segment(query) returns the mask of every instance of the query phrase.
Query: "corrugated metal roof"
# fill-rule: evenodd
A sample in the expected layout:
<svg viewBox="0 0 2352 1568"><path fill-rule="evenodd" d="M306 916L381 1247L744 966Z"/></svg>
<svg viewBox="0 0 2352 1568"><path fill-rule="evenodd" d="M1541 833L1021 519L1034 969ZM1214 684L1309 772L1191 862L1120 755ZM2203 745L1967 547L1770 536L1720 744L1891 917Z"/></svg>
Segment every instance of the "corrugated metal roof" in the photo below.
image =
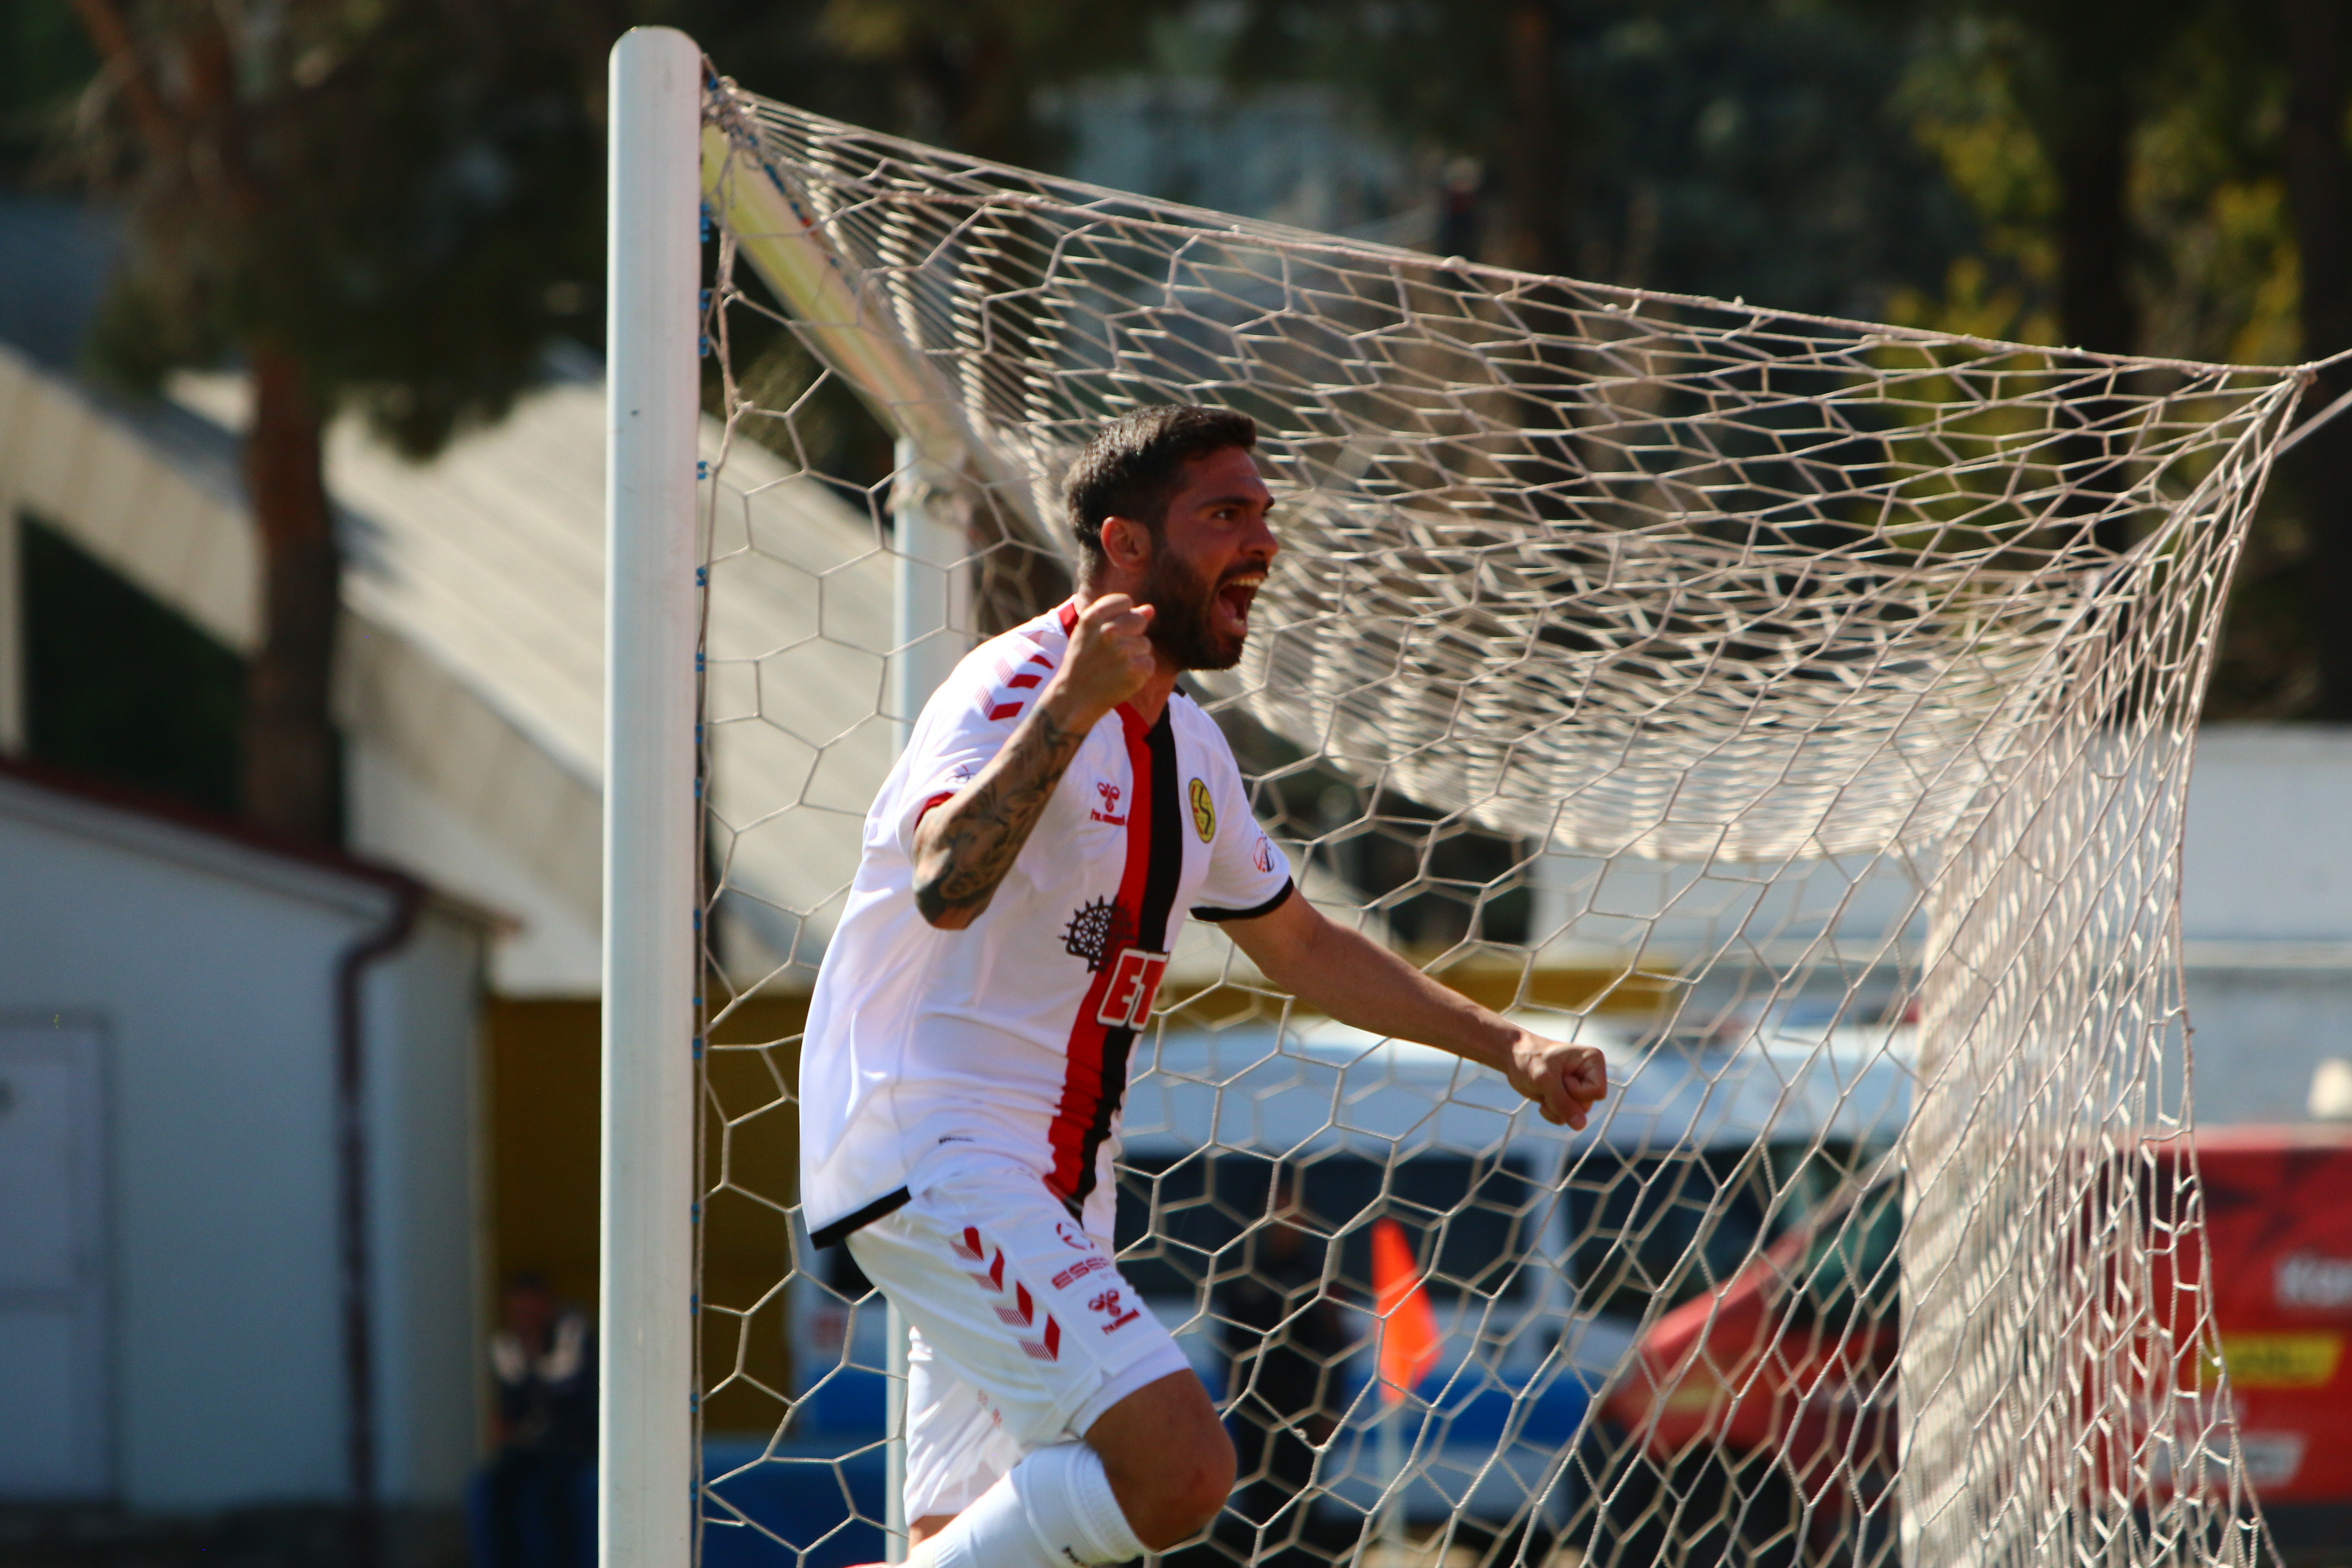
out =
<svg viewBox="0 0 2352 1568"><path fill-rule="evenodd" d="M749 970L789 960L814 964L856 867L859 822L888 764L892 735L881 704L891 625L891 582L879 520L757 447L739 440L726 457L711 515L716 559L710 626L713 809L723 823L712 847L736 895L726 906L766 951L740 955ZM602 793L604 651L604 393L601 378L584 368L528 396L498 426L464 436L427 464L405 459L353 419L340 420L329 437L328 467L346 548L345 604L362 621L391 632L454 678L584 787ZM229 430L244 425L243 380L215 374L179 378L173 396ZM453 773L447 752L467 742L455 729L423 734L408 725L397 746L420 777ZM704 421L704 456L719 458L724 427ZM546 844L539 851L552 876L564 847ZM572 849L593 865L599 848L593 836Z"/></svg>

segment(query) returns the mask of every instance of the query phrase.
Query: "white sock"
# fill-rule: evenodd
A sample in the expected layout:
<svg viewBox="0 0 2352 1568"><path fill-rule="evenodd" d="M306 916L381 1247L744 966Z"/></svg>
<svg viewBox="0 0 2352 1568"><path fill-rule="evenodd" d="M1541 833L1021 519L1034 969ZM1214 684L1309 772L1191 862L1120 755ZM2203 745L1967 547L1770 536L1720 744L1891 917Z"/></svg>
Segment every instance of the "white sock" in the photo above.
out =
<svg viewBox="0 0 2352 1568"><path fill-rule="evenodd" d="M1091 1568L1142 1556L1146 1551L1120 1510L1098 1456L1081 1443L1048 1447L1031 1454L956 1517L955 1521L915 1554L919 1568Z"/></svg>

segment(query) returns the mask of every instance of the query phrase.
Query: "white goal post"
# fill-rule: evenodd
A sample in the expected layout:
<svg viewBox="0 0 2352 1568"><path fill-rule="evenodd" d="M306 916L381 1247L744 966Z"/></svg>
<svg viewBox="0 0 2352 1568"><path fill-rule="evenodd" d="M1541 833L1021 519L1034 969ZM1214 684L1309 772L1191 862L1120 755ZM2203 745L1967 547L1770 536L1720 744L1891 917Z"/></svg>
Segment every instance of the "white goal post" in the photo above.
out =
<svg viewBox="0 0 2352 1568"><path fill-rule="evenodd" d="M1593 1566L2255 1563L2267 1553L2203 1300L2178 929L2178 851L2194 730L2231 570L2312 367L2225 367L2005 343L1508 272L1098 190L846 126L737 90L678 32L643 28L614 48L612 103L601 1543L605 1568L675 1568L695 1558L823 1568L897 1547L898 1468L859 1392L905 1379L857 1337L875 1300L812 1255L787 1175L797 1025L790 1020L856 863L859 816L925 695L975 641L1050 606L1069 581L1055 496L1066 460L1107 416L1155 402L1222 402L1255 416L1284 545L1239 668L1197 678L1307 897L1544 1030L1603 1047L1615 1092L1589 1132L1549 1131L1493 1081L1299 1013L1211 932L1189 932L1130 1064L1120 1260L1196 1360L1244 1441L1243 1489L1200 1551L1234 1562L1534 1564L1564 1549ZM1409 1250L1443 1342L1427 1378L1389 1401L1378 1384L1374 1227ZM706 1476L703 1415L722 1400L741 1450ZM896 444L879 458L843 433L851 398ZM756 1486L771 1471L817 1479L781 1503Z"/></svg>
<svg viewBox="0 0 2352 1568"><path fill-rule="evenodd" d="M694 1128L698 940L696 499L702 57L691 40L671 28L635 28L612 51L610 90L606 627L598 1519L600 1561L610 1568L675 1568L693 1561L697 1479L691 1349L695 1223Z"/></svg>

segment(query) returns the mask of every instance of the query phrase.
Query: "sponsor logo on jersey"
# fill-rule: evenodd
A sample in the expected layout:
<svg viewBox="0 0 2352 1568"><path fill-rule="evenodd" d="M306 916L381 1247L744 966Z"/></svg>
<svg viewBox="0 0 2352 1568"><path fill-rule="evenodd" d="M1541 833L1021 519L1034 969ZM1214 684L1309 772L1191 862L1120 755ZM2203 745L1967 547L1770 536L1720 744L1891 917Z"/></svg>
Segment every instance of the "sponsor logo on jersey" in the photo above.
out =
<svg viewBox="0 0 2352 1568"><path fill-rule="evenodd" d="M1108 1027L1139 1029L1148 1022L1170 955L1129 948L1118 953L1115 969L1104 993L1096 1020Z"/></svg>
<svg viewBox="0 0 2352 1568"><path fill-rule="evenodd" d="M1200 840L1206 844L1213 838L1216 826L1216 818L1212 794L1202 779L1196 776L1190 781L1189 796L1192 822Z"/></svg>
<svg viewBox="0 0 2352 1568"><path fill-rule="evenodd" d="M1257 869L1262 873L1271 873L1274 865L1273 851L1270 842L1264 834L1259 834L1255 847L1253 859Z"/></svg>
<svg viewBox="0 0 2352 1568"><path fill-rule="evenodd" d="M1055 1226L1057 1237L1068 1247L1075 1250L1092 1251L1094 1245L1092 1241L1084 1232L1077 1229L1068 1220L1057 1220Z"/></svg>
<svg viewBox="0 0 2352 1568"><path fill-rule="evenodd" d="M1095 786L1100 801L1098 808L1090 811L1089 816L1094 822L1123 826L1127 825L1127 816L1118 814L1119 802L1123 793L1121 786L1098 780Z"/></svg>
<svg viewBox="0 0 2352 1568"><path fill-rule="evenodd" d="M1130 942L1134 932L1134 919L1111 900L1099 898L1086 903L1074 912L1064 936L1065 949L1071 956L1084 960L1090 973L1099 971L1108 956Z"/></svg>
<svg viewBox="0 0 2352 1568"><path fill-rule="evenodd" d="M1097 1294L1087 1302L1088 1309L1104 1314L1109 1321L1099 1326L1102 1332L1108 1334L1139 1317L1139 1309L1123 1306L1121 1290L1110 1289Z"/></svg>

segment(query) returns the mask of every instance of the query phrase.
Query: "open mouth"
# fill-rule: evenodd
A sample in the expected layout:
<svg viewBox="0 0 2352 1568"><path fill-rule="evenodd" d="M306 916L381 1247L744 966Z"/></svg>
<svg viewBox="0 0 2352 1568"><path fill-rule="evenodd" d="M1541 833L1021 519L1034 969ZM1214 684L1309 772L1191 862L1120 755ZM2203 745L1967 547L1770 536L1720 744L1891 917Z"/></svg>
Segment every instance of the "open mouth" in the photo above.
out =
<svg viewBox="0 0 2352 1568"><path fill-rule="evenodd" d="M1246 636L1249 611L1265 575L1262 571L1253 570L1227 578L1218 588L1214 595L1220 631L1231 636Z"/></svg>

